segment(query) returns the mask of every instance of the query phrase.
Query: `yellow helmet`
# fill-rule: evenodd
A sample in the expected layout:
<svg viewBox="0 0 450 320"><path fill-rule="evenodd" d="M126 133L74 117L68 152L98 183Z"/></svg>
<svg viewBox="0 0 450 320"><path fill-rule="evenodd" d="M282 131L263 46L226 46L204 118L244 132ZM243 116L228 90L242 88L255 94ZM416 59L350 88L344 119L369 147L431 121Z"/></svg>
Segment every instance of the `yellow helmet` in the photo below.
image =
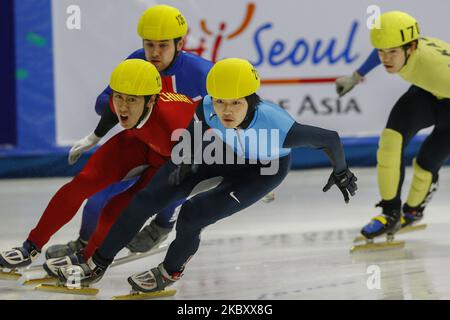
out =
<svg viewBox="0 0 450 320"><path fill-rule="evenodd" d="M375 24L381 26L378 30L375 26L370 33L370 38L372 46L378 49L385 49L399 47L419 38L419 25L415 18L401 11L391 11L383 14L378 17Z"/></svg>
<svg viewBox="0 0 450 320"><path fill-rule="evenodd" d="M188 27L185 18L178 9L167 5L156 5L146 10L142 15L139 21L137 29L138 34L141 38L155 41L175 39L184 36L187 32Z"/></svg>
<svg viewBox="0 0 450 320"><path fill-rule="evenodd" d="M129 59L120 63L114 70L111 75L109 85L111 89L117 92L130 95L144 96L157 94L161 91L162 87L160 75L155 66L149 62L139 59Z"/></svg>
<svg viewBox="0 0 450 320"><path fill-rule="evenodd" d="M254 67L247 60L235 58L228 58L217 62L208 73L206 81L206 86L208 94L213 97L219 99L239 99L250 95L256 92L260 86L260 79L258 74Z"/></svg>

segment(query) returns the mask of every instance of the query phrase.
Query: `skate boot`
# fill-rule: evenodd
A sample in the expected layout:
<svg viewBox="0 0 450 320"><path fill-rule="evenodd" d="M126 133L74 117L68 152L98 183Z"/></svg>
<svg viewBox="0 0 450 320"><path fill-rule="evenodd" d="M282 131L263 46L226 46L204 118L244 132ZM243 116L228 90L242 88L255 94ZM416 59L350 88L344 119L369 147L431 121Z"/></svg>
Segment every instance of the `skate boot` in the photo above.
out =
<svg viewBox="0 0 450 320"><path fill-rule="evenodd" d="M66 283L74 280L74 279L78 282L81 287L85 287L97 282L101 280L106 270L110 264L110 261L104 263L103 259L96 258L95 255L86 262L82 262L77 264L69 265L62 267L57 270L58 278L61 283Z"/></svg>
<svg viewBox="0 0 450 320"><path fill-rule="evenodd" d="M394 235L401 227L401 215L400 210L385 207L381 201L376 207L383 207L383 213L373 218L367 225L362 228L361 232L362 236L354 238L354 242L366 241L366 244L353 246L350 251L352 252L376 249L399 248L404 247L404 241L394 241ZM375 243L373 239L386 234L386 242Z"/></svg>
<svg viewBox="0 0 450 320"><path fill-rule="evenodd" d="M409 206L407 203L404 204L402 209L403 213L402 229L411 226L417 225L419 221L423 219L423 213L427 205L431 200L438 188L438 179L436 178L434 182L431 183L429 190L424 200L418 206L414 207Z"/></svg>
<svg viewBox="0 0 450 320"><path fill-rule="evenodd" d="M11 250L0 252L0 279L7 280L15 280L19 279L23 275L17 271L17 269L23 268L29 266L32 262L36 260L40 253L40 251L35 245L28 241L25 241L22 247L18 247Z"/></svg>
<svg viewBox="0 0 450 320"><path fill-rule="evenodd" d="M77 259L80 261L84 260L80 256L71 257L70 261L66 260L67 265L57 268L57 285L43 284L34 289L42 291L64 293L86 295L96 295L99 290L95 288L91 288L90 285L100 281L111 261L94 256L86 262L80 262L77 264L69 264Z"/></svg>
<svg viewBox="0 0 450 320"><path fill-rule="evenodd" d="M4 268L13 269L21 268L25 267L29 265L36 260L40 253L40 251L35 245L28 241L25 241L22 247L18 247L11 249L13 250L4 251L0 253L0 267Z"/></svg>
<svg viewBox="0 0 450 320"><path fill-rule="evenodd" d="M57 282L58 275L58 271L60 268L70 266L84 262L83 258L82 258L81 254L77 254L79 255L74 255L57 258L48 259L41 267L46 271L47 275L36 278L28 278L22 285L35 285L42 284L53 283Z"/></svg>
<svg viewBox="0 0 450 320"><path fill-rule="evenodd" d="M136 300L157 298L174 296L176 293L176 289L165 289L181 278L183 272L176 272L170 275L165 269L162 262L157 267L147 271L133 275L128 278L128 281L132 288L131 292L129 294L120 296L114 296L112 300Z"/></svg>
<svg viewBox="0 0 450 320"><path fill-rule="evenodd" d="M162 262L156 268L152 268L151 270L136 274L129 277L128 281L134 291L148 293L152 292L163 291L167 287L173 284L182 277L182 272L176 272L170 275L165 269Z"/></svg>
<svg viewBox="0 0 450 320"><path fill-rule="evenodd" d="M45 255L46 259L49 259L58 258L80 253L85 247L87 243L87 242L83 240L79 237L77 240L71 241L70 241L66 244L62 244L50 246L46 251Z"/></svg>
<svg viewBox="0 0 450 320"><path fill-rule="evenodd" d="M47 260L43 265L44 270L46 271L49 276L57 278L58 276L58 271L60 268L67 267L75 265L84 263L85 262L81 254L71 254L73 255L56 258L52 258Z"/></svg>
<svg viewBox="0 0 450 320"><path fill-rule="evenodd" d="M418 207L413 208L408 205L405 202L402 209L403 213L402 222L401 228L404 229L403 228L417 224L419 221L423 219L423 212L424 208Z"/></svg>
<svg viewBox="0 0 450 320"><path fill-rule="evenodd" d="M144 227L130 242L127 247L131 252L136 253L140 253L147 252L156 247L161 243L167 239L169 234L172 230L172 228L162 228L156 224L155 220L152 220L150 224Z"/></svg>
<svg viewBox="0 0 450 320"><path fill-rule="evenodd" d="M64 266L57 269L57 279L56 284L42 284L36 287L35 290L51 292L86 295L96 295L99 290L95 288L90 288L89 285L99 281L102 277L106 269L100 268L92 262L90 258L87 263L83 263Z"/></svg>
<svg viewBox="0 0 450 320"><path fill-rule="evenodd" d="M383 200L374 206L382 208L382 214L375 217L368 224L362 228L361 233L366 239L372 239L379 236L384 234L391 235L395 234L399 230L401 226L401 213L399 209L390 204L386 201Z"/></svg>
<svg viewBox="0 0 450 320"><path fill-rule="evenodd" d="M400 229L401 225L400 219L401 217L399 212L395 212L391 215L384 214L380 215L373 218L372 219L369 224L368 224L362 228L361 233L364 237L368 239L372 239L381 235L386 234L390 234L392 235Z"/></svg>

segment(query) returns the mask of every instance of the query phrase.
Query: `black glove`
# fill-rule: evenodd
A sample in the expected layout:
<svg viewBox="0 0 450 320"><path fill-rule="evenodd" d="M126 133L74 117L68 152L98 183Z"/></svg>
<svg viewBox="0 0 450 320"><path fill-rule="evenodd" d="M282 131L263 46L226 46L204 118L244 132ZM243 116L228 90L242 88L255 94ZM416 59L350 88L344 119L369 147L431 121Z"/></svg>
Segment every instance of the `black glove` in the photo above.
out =
<svg viewBox="0 0 450 320"><path fill-rule="evenodd" d="M181 184L186 178L193 174L197 172L198 166L198 164L187 164L181 163L183 164L178 165L176 169L171 172L168 178L168 182L170 186L177 186Z"/></svg>
<svg viewBox="0 0 450 320"><path fill-rule="evenodd" d="M348 203L349 201L349 197L348 193L354 196L357 189L357 185L356 183L357 179L355 175L348 169L338 173L333 172L330 176L326 185L324 186L323 191L324 192L328 191L334 184L339 188L343 195L345 202Z"/></svg>

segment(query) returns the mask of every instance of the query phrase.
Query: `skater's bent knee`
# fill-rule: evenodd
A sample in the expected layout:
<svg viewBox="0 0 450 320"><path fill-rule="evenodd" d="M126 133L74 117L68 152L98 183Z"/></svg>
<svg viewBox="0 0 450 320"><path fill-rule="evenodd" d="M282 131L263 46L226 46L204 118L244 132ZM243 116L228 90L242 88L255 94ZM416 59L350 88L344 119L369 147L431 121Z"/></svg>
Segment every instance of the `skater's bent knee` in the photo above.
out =
<svg viewBox="0 0 450 320"><path fill-rule="evenodd" d="M195 203L188 199L182 206L178 218L176 227L177 231L180 230L194 230L199 228L203 225L201 217L202 216L198 206L195 206Z"/></svg>

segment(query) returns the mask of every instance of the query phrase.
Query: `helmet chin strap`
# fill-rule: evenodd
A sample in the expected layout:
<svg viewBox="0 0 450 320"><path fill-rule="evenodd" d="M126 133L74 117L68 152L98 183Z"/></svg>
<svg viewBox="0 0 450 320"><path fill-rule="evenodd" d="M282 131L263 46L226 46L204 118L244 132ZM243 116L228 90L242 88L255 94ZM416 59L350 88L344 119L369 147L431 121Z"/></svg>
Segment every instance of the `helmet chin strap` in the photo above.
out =
<svg viewBox="0 0 450 320"><path fill-rule="evenodd" d="M407 53L407 48L402 48L404 49L405 61L404 65L402 66L406 66L409 58L409 55Z"/></svg>
<svg viewBox="0 0 450 320"><path fill-rule="evenodd" d="M248 106L248 108L244 120L240 123L238 127L245 129L249 127L255 116L255 113L259 104L260 104L261 100L255 93L245 98L247 102Z"/></svg>
<svg viewBox="0 0 450 320"><path fill-rule="evenodd" d="M173 58L171 62L163 71L169 70L173 65L177 57L181 50L177 50L177 46L178 44L181 40L181 38L176 38L178 39L172 39L174 40L175 48L175 52Z"/></svg>
<svg viewBox="0 0 450 320"><path fill-rule="evenodd" d="M406 66L410 56L412 55L410 53L408 56L407 51L410 48L412 48L412 44L408 44L410 45L404 45L403 48L404 53L405 57L405 62L403 66L403 67Z"/></svg>
<svg viewBox="0 0 450 320"><path fill-rule="evenodd" d="M244 119L237 127L244 129L248 128L248 127L253 119L256 110L256 106L253 106L248 108L247 113Z"/></svg>
<svg viewBox="0 0 450 320"><path fill-rule="evenodd" d="M148 96L145 96L144 99L144 106L143 111L139 119L136 124L133 128L134 129L138 127L143 120L144 120L148 113L150 109L148 106L148 102L149 102L152 96L152 95ZM155 101L156 103L156 98Z"/></svg>

